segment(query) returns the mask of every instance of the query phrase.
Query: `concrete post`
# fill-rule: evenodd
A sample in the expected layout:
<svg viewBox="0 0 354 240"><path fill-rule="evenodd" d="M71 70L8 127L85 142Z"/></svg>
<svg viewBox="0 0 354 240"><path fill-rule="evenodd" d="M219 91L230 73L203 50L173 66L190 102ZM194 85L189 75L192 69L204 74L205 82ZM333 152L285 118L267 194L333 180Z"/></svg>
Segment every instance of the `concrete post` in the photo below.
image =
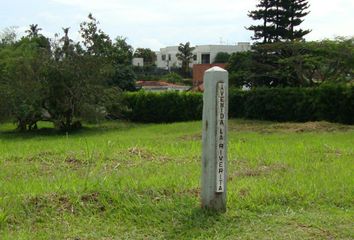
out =
<svg viewBox="0 0 354 240"><path fill-rule="evenodd" d="M203 126L202 139L203 143L202 164L202 178L201 195L202 207L222 212L226 212L226 191L227 169L227 153L228 109L228 72L220 67L213 67L205 72L204 77L203 113Z"/></svg>

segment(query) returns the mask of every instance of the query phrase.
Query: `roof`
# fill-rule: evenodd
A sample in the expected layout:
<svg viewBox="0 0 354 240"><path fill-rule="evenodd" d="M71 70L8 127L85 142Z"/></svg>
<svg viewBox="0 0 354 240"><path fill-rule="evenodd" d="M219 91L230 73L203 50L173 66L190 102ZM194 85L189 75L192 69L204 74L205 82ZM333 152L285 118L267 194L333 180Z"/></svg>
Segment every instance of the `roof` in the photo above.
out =
<svg viewBox="0 0 354 240"><path fill-rule="evenodd" d="M186 91L190 89L191 88L190 86L175 84L162 81L138 81L137 80L136 85L142 89L152 91L174 90L182 91Z"/></svg>
<svg viewBox="0 0 354 240"><path fill-rule="evenodd" d="M170 83L162 81L137 81L136 84L143 87L151 87L156 86L156 87L160 86L173 87L186 87L183 85Z"/></svg>

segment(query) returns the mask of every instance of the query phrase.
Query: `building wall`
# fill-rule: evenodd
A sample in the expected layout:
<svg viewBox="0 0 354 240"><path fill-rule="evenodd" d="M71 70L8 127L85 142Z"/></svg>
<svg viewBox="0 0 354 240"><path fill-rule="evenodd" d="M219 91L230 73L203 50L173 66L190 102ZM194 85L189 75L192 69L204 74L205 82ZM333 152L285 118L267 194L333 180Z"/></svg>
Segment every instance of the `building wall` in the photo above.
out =
<svg viewBox="0 0 354 240"><path fill-rule="evenodd" d="M156 52L157 58L156 64L158 68L167 69L168 69L171 67L181 67L181 63L178 60L176 56L176 55L178 52L178 46L170 46L172 47L161 48L159 52Z"/></svg>
<svg viewBox="0 0 354 240"><path fill-rule="evenodd" d="M142 67L144 66L144 62L143 58L133 58L132 62L133 66L137 66Z"/></svg>
<svg viewBox="0 0 354 240"><path fill-rule="evenodd" d="M210 54L210 60L209 64L213 63L218 52L226 52L230 54L238 52L247 51L251 50L251 45L247 42L240 42L236 45L199 45L195 46L195 50L193 52L196 57L196 59L191 62L190 67L191 67L195 64L202 64L202 54ZM173 46L171 47L161 48L159 52L156 52L157 58L156 65L160 68L167 69L171 67L181 67L181 62L177 59L176 55L178 52L178 46Z"/></svg>
<svg viewBox="0 0 354 240"><path fill-rule="evenodd" d="M193 85L194 87L198 86L203 83L203 79L205 71L212 67L216 66L220 67L224 69L226 68L226 64L194 64L193 67Z"/></svg>

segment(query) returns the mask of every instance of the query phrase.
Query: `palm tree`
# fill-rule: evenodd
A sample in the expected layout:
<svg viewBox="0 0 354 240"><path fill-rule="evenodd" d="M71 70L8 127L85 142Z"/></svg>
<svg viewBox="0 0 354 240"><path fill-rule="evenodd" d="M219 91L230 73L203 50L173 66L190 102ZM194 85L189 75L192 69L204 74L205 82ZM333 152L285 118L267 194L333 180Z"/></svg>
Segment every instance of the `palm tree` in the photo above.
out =
<svg viewBox="0 0 354 240"><path fill-rule="evenodd" d="M38 24L30 24L29 28L30 26L29 30L24 31L27 33L28 33L28 37L32 38L34 37L38 37L38 34L40 30L41 32L42 28L38 28Z"/></svg>
<svg viewBox="0 0 354 240"><path fill-rule="evenodd" d="M176 54L177 59L181 61L182 63L182 69L186 75L187 73L188 75L189 67L189 63L190 65L192 58L193 60L193 49L194 51L195 47L190 47L190 43L188 42L184 44L182 43L181 42L178 48L179 53Z"/></svg>

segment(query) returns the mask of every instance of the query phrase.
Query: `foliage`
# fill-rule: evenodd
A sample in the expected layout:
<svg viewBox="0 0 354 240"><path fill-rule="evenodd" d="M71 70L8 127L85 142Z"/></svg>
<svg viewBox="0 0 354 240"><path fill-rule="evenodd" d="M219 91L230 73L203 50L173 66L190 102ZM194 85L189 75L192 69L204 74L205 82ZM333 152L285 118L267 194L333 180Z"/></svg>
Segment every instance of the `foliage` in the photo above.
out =
<svg viewBox="0 0 354 240"><path fill-rule="evenodd" d="M162 77L162 79L168 82L173 83L181 83L183 80L182 75L181 77L178 73L172 72L171 72L167 74Z"/></svg>
<svg viewBox="0 0 354 240"><path fill-rule="evenodd" d="M303 39L304 36L310 32L310 30L295 29L305 20L302 19L310 13L307 11L309 4L307 0L260 0L257 5L257 9L249 12L248 16L255 20L260 20L263 22L259 25L252 25L246 29L250 30L254 32L253 40L258 40L262 39L262 43L267 43L283 41L291 41Z"/></svg>
<svg viewBox="0 0 354 240"><path fill-rule="evenodd" d="M128 91L135 91L135 87L136 75L134 72L132 67L125 65L122 64L118 65L113 65L108 76L107 81L109 86L117 87L123 90Z"/></svg>
<svg viewBox="0 0 354 240"><path fill-rule="evenodd" d="M295 40L303 39L304 36L311 32L310 30L305 30L301 29L297 30L295 28L299 26L304 20L303 18L309 14L310 12L307 11L310 6L308 0L276 0L280 3L280 7L283 8L283 16L280 16L279 22L281 23L276 26L281 29L280 33L281 39L294 41Z"/></svg>
<svg viewBox="0 0 354 240"><path fill-rule="evenodd" d="M16 42L15 35L8 31L6 35L2 36L2 44L0 44L0 113L2 119L12 119L17 123L18 129L23 131L35 129L38 121L44 120L52 122L58 128L64 131L80 128L83 120L96 122L109 114L107 110L118 109L119 96L115 97L113 92L119 95L121 91L114 91L118 87L123 90L135 90L135 76L131 64L133 49L124 38L118 37L113 43L107 34L98 28L98 22L90 13L88 22L83 22L80 26L83 46L69 38L69 27L63 29L64 35L60 38L56 33L56 39L51 41L39 33L40 29L37 24L30 25L27 36ZM102 96L106 93L110 96Z"/></svg>
<svg viewBox="0 0 354 240"><path fill-rule="evenodd" d="M157 57L155 52L148 48L137 48L134 53L134 57L141 58L143 58L144 62L144 66L147 65L151 65L155 64Z"/></svg>
<svg viewBox="0 0 354 240"><path fill-rule="evenodd" d="M236 91L230 94L230 117L240 117L252 119L280 121L313 121L322 120L352 124L354 123L354 87L349 87L337 85L329 85L318 88L262 88L244 92L240 91Z"/></svg>
<svg viewBox="0 0 354 240"><path fill-rule="evenodd" d="M109 60L112 64L117 65L132 65L133 51L133 47L127 43L126 38L121 37L117 37L111 47L109 54Z"/></svg>
<svg viewBox="0 0 354 240"><path fill-rule="evenodd" d="M257 88L250 91L231 90L229 94L229 117L234 118L246 118L263 120L282 121L299 121L299 122L323 120L350 124L354 124L354 86L349 87L338 85L328 85L317 88ZM124 94L123 98L130 110L125 116L131 120L141 122L173 122L202 119L202 94L198 93L177 93L173 92L157 93L138 92Z"/></svg>
<svg viewBox="0 0 354 240"><path fill-rule="evenodd" d="M230 54L226 52L218 52L216 56L215 57L214 63L226 63L228 62L230 58Z"/></svg>
<svg viewBox="0 0 354 240"><path fill-rule="evenodd" d="M30 25L28 30L26 30L27 35L28 34L27 36L30 38L38 38L40 36L39 31L43 30L41 29L43 28L39 28L38 25L39 24L32 24Z"/></svg>
<svg viewBox="0 0 354 240"><path fill-rule="evenodd" d="M43 96L45 95L43 79L43 74L45 65L49 59L49 54L46 48L42 48L43 42L43 38L37 37L30 38L24 38L19 42L0 49L0 69L1 73L0 82L0 97L2 100L0 108L3 116L13 118L17 125L18 129L22 131L36 127L36 123L41 117L41 108Z"/></svg>
<svg viewBox="0 0 354 240"><path fill-rule="evenodd" d="M258 10L254 10L250 12L249 12L248 16L254 20L260 20L262 21L262 25L253 25L247 28L249 30L254 31L254 35L251 39L256 40L263 39L263 43L271 42L272 40L272 32L274 32L274 26L269 25L269 22L271 18L270 13L269 13L272 6L270 2L270 0L260 0L260 1L257 5Z"/></svg>
<svg viewBox="0 0 354 240"><path fill-rule="evenodd" d="M178 51L180 51L176 54L178 61L179 59L182 63L182 69L186 75L188 74L189 70L189 65L191 62L193 58L193 52L195 48L196 47L191 47L189 42L188 42L184 44L182 43L179 44Z"/></svg>
<svg viewBox="0 0 354 240"><path fill-rule="evenodd" d="M125 93L123 96L123 100L129 110L125 114L126 118L134 121L143 122L172 122L194 120L200 119L202 108L202 94L198 93L183 93L175 92L153 93L141 91L134 93Z"/></svg>
<svg viewBox="0 0 354 240"><path fill-rule="evenodd" d="M228 69L230 73L230 84L237 87L245 85L254 87L259 86L271 87L272 86L286 86L299 87L318 86L325 83L344 83L353 80L354 52L354 48L353 39L338 38L334 41L328 40L317 42L305 42L301 41L285 42L281 42L269 44L264 44L255 46L253 51L245 53L237 53L232 55L228 64Z"/></svg>
<svg viewBox="0 0 354 240"><path fill-rule="evenodd" d="M88 21L80 24L80 32L83 44L86 49L85 53L88 55L101 56L105 57L109 55L112 44L112 42L108 35L98 28L99 22L95 19L91 13L88 16Z"/></svg>
<svg viewBox="0 0 354 240"><path fill-rule="evenodd" d="M17 30L16 32L17 27L13 26L12 27L8 27L4 29L0 32L0 47L2 46L14 44L16 42L17 38Z"/></svg>
<svg viewBox="0 0 354 240"><path fill-rule="evenodd" d="M246 86L250 87L250 86L254 85L253 79L254 75L254 62L253 58L254 53L250 51L246 51L248 52L241 52L233 53L230 57L227 65L227 69L229 72L229 82L230 86L239 87Z"/></svg>

